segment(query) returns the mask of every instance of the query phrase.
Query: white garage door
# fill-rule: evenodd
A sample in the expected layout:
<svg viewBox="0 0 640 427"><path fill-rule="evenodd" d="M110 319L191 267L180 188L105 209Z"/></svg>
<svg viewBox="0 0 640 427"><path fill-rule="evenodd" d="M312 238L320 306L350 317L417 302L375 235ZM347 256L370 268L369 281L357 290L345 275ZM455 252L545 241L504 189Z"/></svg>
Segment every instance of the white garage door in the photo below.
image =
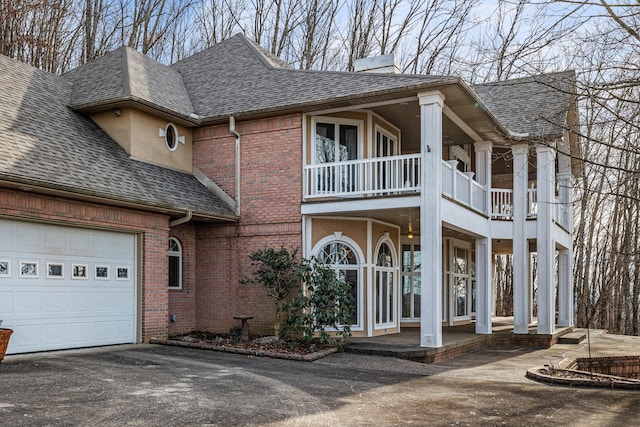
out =
<svg viewBox="0 0 640 427"><path fill-rule="evenodd" d="M129 234L0 219L0 319L4 321L1 327L14 329L7 351L7 354L135 342L136 314L136 279L135 235Z"/></svg>

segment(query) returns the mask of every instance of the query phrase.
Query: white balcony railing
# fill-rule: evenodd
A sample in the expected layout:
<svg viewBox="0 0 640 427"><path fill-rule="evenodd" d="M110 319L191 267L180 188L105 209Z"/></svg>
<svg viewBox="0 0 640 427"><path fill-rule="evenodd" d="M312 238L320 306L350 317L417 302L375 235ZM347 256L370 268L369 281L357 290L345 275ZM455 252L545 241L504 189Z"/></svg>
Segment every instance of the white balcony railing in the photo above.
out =
<svg viewBox="0 0 640 427"><path fill-rule="evenodd" d="M306 200L324 198L347 197L359 197L389 195L398 195L421 192L422 182L422 167L420 154L404 155L309 165L304 166L304 196ZM474 172L460 172L456 167L458 161L442 161L443 194L464 205L483 213L487 212L485 198L486 192L485 187L473 179Z"/></svg>
<svg viewBox="0 0 640 427"><path fill-rule="evenodd" d="M304 178L305 198L310 199L315 198L338 197L368 196L412 193L419 192L421 187L421 154L416 154L384 157L308 165L304 167Z"/></svg>
<svg viewBox="0 0 640 427"><path fill-rule="evenodd" d="M491 211L493 219L504 219L508 220L512 219L513 215L513 190L509 189L504 189L496 188L491 190L492 212Z"/></svg>
<svg viewBox="0 0 640 427"><path fill-rule="evenodd" d="M511 220L513 217L513 190L509 189L493 188L491 191L492 210L491 214L494 219L498 219ZM527 218L536 218L537 214L537 193L535 188L527 190Z"/></svg>
<svg viewBox="0 0 640 427"><path fill-rule="evenodd" d="M486 212L485 201L485 187L474 180L473 181L474 172L462 172L457 169L458 160L442 161L442 193L447 196L455 200L480 212Z"/></svg>

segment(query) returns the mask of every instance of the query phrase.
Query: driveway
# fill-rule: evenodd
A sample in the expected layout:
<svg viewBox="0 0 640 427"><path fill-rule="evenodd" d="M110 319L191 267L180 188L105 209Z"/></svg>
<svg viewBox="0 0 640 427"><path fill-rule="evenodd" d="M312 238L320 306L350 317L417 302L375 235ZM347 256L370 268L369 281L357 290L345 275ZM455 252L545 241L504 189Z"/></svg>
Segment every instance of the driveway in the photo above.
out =
<svg viewBox="0 0 640 427"><path fill-rule="evenodd" d="M133 345L8 357L0 366L0 426L80 425L85 426L184 426L220 425L285 426L454 425L458 426L497 425L519 426L532 425L595 426L629 425L636 422L640 413L640 392L552 387L527 380L524 376L526 368L546 363L562 354L562 346L554 346L554 352L506 347L483 350L434 365L427 365L398 359L338 353L313 363L268 359L182 348L151 345Z"/></svg>

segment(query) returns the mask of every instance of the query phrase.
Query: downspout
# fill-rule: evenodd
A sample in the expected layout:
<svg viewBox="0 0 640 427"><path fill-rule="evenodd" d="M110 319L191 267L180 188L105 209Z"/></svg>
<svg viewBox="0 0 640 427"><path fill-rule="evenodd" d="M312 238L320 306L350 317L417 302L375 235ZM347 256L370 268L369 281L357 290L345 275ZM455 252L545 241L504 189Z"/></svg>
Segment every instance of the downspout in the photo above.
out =
<svg viewBox="0 0 640 427"><path fill-rule="evenodd" d="M229 118L229 130L235 137L235 203L235 214L240 217L240 187L241 189L240 180L241 175L240 170L241 166L240 155L241 151L240 150L241 136L236 130L235 123L235 119L232 115Z"/></svg>
<svg viewBox="0 0 640 427"><path fill-rule="evenodd" d="M170 228L172 228L178 225L191 221L193 214L192 210L188 210L186 216L183 217L170 222L169 224Z"/></svg>

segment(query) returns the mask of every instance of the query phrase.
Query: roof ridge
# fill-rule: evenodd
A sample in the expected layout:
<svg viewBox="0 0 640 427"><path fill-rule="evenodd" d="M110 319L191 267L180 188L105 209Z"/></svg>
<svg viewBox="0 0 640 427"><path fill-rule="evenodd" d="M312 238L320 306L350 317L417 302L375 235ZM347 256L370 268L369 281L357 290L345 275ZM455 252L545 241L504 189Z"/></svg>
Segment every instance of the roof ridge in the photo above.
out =
<svg viewBox="0 0 640 427"><path fill-rule="evenodd" d="M251 40L243 33L238 33L231 37L237 37L245 43L254 53L265 66L270 69L280 69L275 67L257 47L255 42Z"/></svg>
<svg viewBox="0 0 640 427"><path fill-rule="evenodd" d="M123 93L131 95L131 86L129 69L128 46L123 45L122 47L121 60L123 84Z"/></svg>
<svg viewBox="0 0 640 427"><path fill-rule="evenodd" d="M497 81L482 83L472 85L472 87L485 86L497 85L514 84L518 84L524 82L537 82L539 78L550 77L557 75L570 74L575 76L575 69L569 69L563 71L545 72L519 77L509 79L505 80Z"/></svg>

